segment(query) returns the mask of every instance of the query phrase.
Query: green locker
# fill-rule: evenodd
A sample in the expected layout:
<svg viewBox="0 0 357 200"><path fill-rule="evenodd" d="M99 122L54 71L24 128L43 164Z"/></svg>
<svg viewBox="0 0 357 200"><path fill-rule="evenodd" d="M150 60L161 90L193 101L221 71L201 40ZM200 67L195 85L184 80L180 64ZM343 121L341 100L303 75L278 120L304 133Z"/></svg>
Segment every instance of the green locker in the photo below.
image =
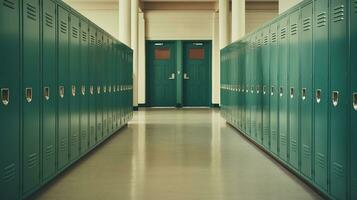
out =
<svg viewBox="0 0 357 200"><path fill-rule="evenodd" d="M347 57L348 39L347 26L348 24L346 16L348 16L348 12L346 9L347 3L346 5L347 0L331 0L330 3L330 41L329 45L330 55L330 90L331 88L330 95L330 138L331 144L330 148L331 156L330 160L331 188L331 195L337 199L347 199L347 173L347 144L349 133L348 135L349 130L347 126L348 123L347 114L349 110L347 106L350 99L350 94L348 94L348 82L346 78L349 74Z"/></svg>
<svg viewBox="0 0 357 200"><path fill-rule="evenodd" d="M279 134L279 157L285 161L288 161L288 102L288 88L287 90L288 84L288 69L289 61L288 63L289 53L289 48L288 44L289 40L289 17L284 16L279 22L279 27L278 29L279 33L278 46L279 50L278 63L279 97L279 120L278 124L279 124L278 130Z"/></svg>
<svg viewBox="0 0 357 200"><path fill-rule="evenodd" d="M355 123L357 120L357 87L356 83L357 79L356 80L357 68L357 57L352 54L357 51L357 1L350 1L350 22L349 20L350 26L350 54L349 52L350 58L350 66L351 70L350 75L351 99L352 101L350 105L351 114L350 118L351 136L351 166L350 165L351 173L351 195L350 199L357 199L357 128Z"/></svg>
<svg viewBox="0 0 357 200"><path fill-rule="evenodd" d="M58 109L58 138L57 142L58 146L58 169L62 169L68 164L69 158L69 102L70 91L68 82L69 68L69 19L69 15L68 11L59 6L58 9L58 46Z"/></svg>
<svg viewBox="0 0 357 200"><path fill-rule="evenodd" d="M262 63L262 54L263 36L263 32L261 29L257 35L257 39L256 60L256 93L257 97L256 102L257 106L256 107L256 112L257 132L257 141L259 144L263 144L263 112L262 99L263 101L262 86L263 82L262 81L263 74Z"/></svg>
<svg viewBox="0 0 357 200"><path fill-rule="evenodd" d="M2 64L0 68L0 95L1 99L0 106L0 126L2 127L0 145L0 168L1 172L0 185L0 195L1 199L18 199L20 195L19 187L20 189L20 143L20 114L19 110L20 106L20 96L23 97L23 93L20 94L20 49L19 50L20 44L20 6L18 0L11 1L4 1L0 7L0 57Z"/></svg>
<svg viewBox="0 0 357 200"><path fill-rule="evenodd" d="M246 42L247 42L247 50L245 55L246 59L245 58L246 76L246 90L245 88L246 96L246 128L245 133L251 136L251 113L252 107L251 88L251 80L252 82L251 73L251 66L250 68L251 60L250 56L251 54L251 38L249 37Z"/></svg>
<svg viewBox="0 0 357 200"><path fill-rule="evenodd" d="M79 155L79 145L80 117L79 113L80 109L80 66L80 60L81 56L80 51L80 22L78 17L74 15L70 15L70 38L69 61L69 75L70 81L69 79L70 85L70 109L70 140L69 144L70 148L70 160L76 159Z"/></svg>
<svg viewBox="0 0 357 200"><path fill-rule="evenodd" d="M251 124L250 134L252 138L256 141L257 139L257 132L256 128L257 124L256 115L256 105L257 101L256 100L257 98L255 90L256 86L256 35L252 35L251 37L250 44L250 54L249 52L250 65L249 70L250 68L250 80L251 78L250 85L250 96L251 102L250 100L251 105L250 118Z"/></svg>
<svg viewBox="0 0 357 200"><path fill-rule="evenodd" d="M108 68L106 72L107 76L108 90L109 93L107 98L108 104L108 131L110 135L113 133L114 127L114 122L113 107L112 94L113 90L112 85L113 85L112 78L113 72L112 74L113 63L112 44L112 39L110 36L108 39L108 50L107 54L108 64L107 63Z"/></svg>
<svg viewBox="0 0 357 200"><path fill-rule="evenodd" d="M300 98L301 108L300 120L301 126L300 128L301 132L301 144L300 148L301 154L301 170L302 174L311 179L312 177L312 160L313 148L312 144L313 137L312 133L313 111L313 70L312 66L313 62L313 31L313 18L312 14L313 10L313 6L312 2L310 2L302 7L301 14L302 16L301 21L302 25L300 49L300 56L301 90L301 100Z"/></svg>
<svg viewBox="0 0 357 200"><path fill-rule="evenodd" d="M93 26L89 26L89 52L88 56L89 72L89 128L89 146L92 147L95 145L96 141L96 92L97 94L96 85L95 79L96 77L96 73L95 69L96 65L96 61L95 57L96 53L96 45L97 41L96 36L96 30Z"/></svg>
<svg viewBox="0 0 357 200"><path fill-rule="evenodd" d="M277 70L278 62L278 46L277 41L278 37L277 32L277 24L275 21L270 27L270 138L271 136L270 141L271 141L270 145L270 149L274 154L278 154L278 97L279 99L278 91L277 86L278 88L278 68Z"/></svg>
<svg viewBox="0 0 357 200"><path fill-rule="evenodd" d="M108 134L108 113L107 109L108 103L107 99L108 95L108 87L106 74L108 69L107 60L108 62L107 55L107 46L108 44L107 37L104 33L103 35L103 39L102 54L102 69L101 67L102 76L101 78L103 87L102 104L102 114L103 120L102 118L103 124L103 137L105 138Z"/></svg>
<svg viewBox="0 0 357 200"><path fill-rule="evenodd" d="M87 22L82 20L81 23L81 36L80 51L81 57L80 55L81 60L80 67L81 92L80 103L80 145L81 154L85 153L88 149L89 139L89 111L88 113L89 107L89 61L88 63L89 57L88 58L89 48L89 28Z"/></svg>
<svg viewBox="0 0 357 200"><path fill-rule="evenodd" d="M240 60L241 60L242 76L241 97L241 101L242 109L241 113L242 123L242 130L245 134L246 130L246 113L247 109L246 100L246 78L247 80L246 72L247 68L246 70L246 45L245 41L242 41L242 50L241 54L242 56ZM228 73L229 73L229 71L225 72Z"/></svg>
<svg viewBox="0 0 357 200"><path fill-rule="evenodd" d="M57 103L56 92L57 85L56 66L56 20L56 4L52 1L42 1L43 14L42 15L42 48L46 50L42 52L42 91L41 95L42 103L42 164L42 179L45 181L53 177L56 171L56 117L56 107Z"/></svg>
<svg viewBox="0 0 357 200"><path fill-rule="evenodd" d="M314 90L315 94L314 103L314 141L315 151L314 155L315 169L315 181L323 190L327 191L328 183L328 116L329 94L328 89L329 67L328 55L329 57L328 44L328 1L324 0L315 0L314 13L314 74Z"/></svg>
<svg viewBox="0 0 357 200"><path fill-rule="evenodd" d="M262 71L263 75L262 80L263 108L263 144L265 148L269 149L270 147L270 95L269 91L270 85L270 36L269 38L270 32L269 27L265 27L263 31L263 35L262 58Z"/></svg>
<svg viewBox="0 0 357 200"><path fill-rule="evenodd" d="M102 32L98 29L96 33L97 35L97 39L96 56L95 54L96 60L96 65L95 69L96 75L95 74L96 90L95 102L96 112L96 141L98 144L101 140L102 142L103 134L103 87L103 79L102 81L103 75L102 69L103 67L103 58L102 60L103 52L103 36Z"/></svg>
<svg viewBox="0 0 357 200"><path fill-rule="evenodd" d="M22 27L23 25L22 48L23 48L22 55L23 67L22 65L23 85L22 99L23 106L22 113L23 121L22 119L23 137L23 166L22 164L23 172L23 193L26 194L30 192L38 186L40 182L40 118L40 71L40 8L39 1L35 0L24 0L23 2Z"/></svg>
<svg viewBox="0 0 357 200"><path fill-rule="evenodd" d="M299 19L300 19L300 8L296 8L290 15L290 26L289 59L289 91L287 91L289 96L289 148L289 163L297 170L299 170L299 160L300 156L299 145L299 120L300 122L299 113L299 84L300 80L299 59L300 54L299 43L300 27L301 27Z"/></svg>

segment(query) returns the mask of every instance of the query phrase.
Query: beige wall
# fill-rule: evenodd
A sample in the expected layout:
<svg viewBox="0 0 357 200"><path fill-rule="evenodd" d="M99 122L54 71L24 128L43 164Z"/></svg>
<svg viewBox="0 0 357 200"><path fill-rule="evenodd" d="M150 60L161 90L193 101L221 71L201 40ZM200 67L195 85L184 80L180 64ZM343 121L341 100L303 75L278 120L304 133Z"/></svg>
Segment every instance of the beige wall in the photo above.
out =
<svg viewBox="0 0 357 200"><path fill-rule="evenodd" d="M259 27L264 24L278 15L277 10L247 10L246 13L246 33L248 33L252 32Z"/></svg>
<svg viewBox="0 0 357 200"><path fill-rule="evenodd" d="M279 12L280 14L292 7L297 4L301 2L302 1L304 0L279 0Z"/></svg>

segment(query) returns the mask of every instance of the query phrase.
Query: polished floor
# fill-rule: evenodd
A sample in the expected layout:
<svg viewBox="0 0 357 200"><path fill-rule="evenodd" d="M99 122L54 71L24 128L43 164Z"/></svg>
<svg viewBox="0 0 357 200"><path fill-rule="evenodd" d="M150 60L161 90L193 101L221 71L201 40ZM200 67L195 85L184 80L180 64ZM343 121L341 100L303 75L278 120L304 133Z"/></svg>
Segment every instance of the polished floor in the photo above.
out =
<svg viewBox="0 0 357 200"><path fill-rule="evenodd" d="M185 109L177 110L159 109L135 112L134 118L127 128L125 128L96 150L76 164L34 196L33 199L50 200L258 200L297 200L322 199L316 193L240 135L221 118L219 110L201 109Z"/></svg>

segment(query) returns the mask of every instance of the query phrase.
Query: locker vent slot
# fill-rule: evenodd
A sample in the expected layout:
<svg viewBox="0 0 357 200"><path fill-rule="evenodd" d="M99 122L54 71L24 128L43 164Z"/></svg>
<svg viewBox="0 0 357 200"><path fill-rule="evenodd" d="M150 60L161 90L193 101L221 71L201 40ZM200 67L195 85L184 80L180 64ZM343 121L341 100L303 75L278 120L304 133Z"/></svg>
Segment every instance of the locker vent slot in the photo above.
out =
<svg viewBox="0 0 357 200"><path fill-rule="evenodd" d="M326 168L326 164L324 163L326 163L326 159L325 155L321 153L317 153L316 160L317 165L321 168L324 169Z"/></svg>
<svg viewBox="0 0 357 200"><path fill-rule="evenodd" d="M267 34L264 38L264 45L268 45L269 41L269 36Z"/></svg>
<svg viewBox="0 0 357 200"><path fill-rule="evenodd" d="M37 164L38 158L38 154L36 153L32 153L34 154L29 155L27 163L28 164L28 168L32 168L36 166Z"/></svg>
<svg viewBox="0 0 357 200"><path fill-rule="evenodd" d="M281 29L280 35L281 39L285 39L286 38L286 34L287 30L286 27L285 27Z"/></svg>
<svg viewBox="0 0 357 200"><path fill-rule="evenodd" d="M49 159L53 158L54 152L54 146L52 145L48 146L47 146L45 150L45 159L47 160L51 160Z"/></svg>
<svg viewBox="0 0 357 200"><path fill-rule="evenodd" d="M78 38L79 32L78 33L78 28L74 27L72 27L72 37L74 38Z"/></svg>
<svg viewBox="0 0 357 200"><path fill-rule="evenodd" d="M311 155L311 151L309 146L305 145L303 145L303 157L309 159Z"/></svg>
<svg viewBox="0 0 357 200"><path fill-rule="evenodd" d="M26 5L27 11L26 10L27 16L28 18L35 21L37 20L37 12L36 7L31 5L32 4L27 3Z"/></svg>
<svg viewBox="0 0 357 200"><path fill-rule="evenodd" d="M102 45L102 41L101 40L97 40L97 46L101 46Z"/></svg>
<svg viewBox="0 0 357 200"><path fill-rule="evenodd" d="M336 162L334 162L332 167L332 171L335 176L340 177L340 178L344 176L344 169L342 165Z"/></svg>
<svg viewBox="0 0 357 200"><path fill-rule="evenodd" d="M286 145L287 143L287 137L284 135L280 135L280 141L282 145ZM282 134L284 133L279 133Z"/></svg>
<svg viewBox="0 0 357 200"><path fill-rule="evenodd" d="M276 33L272 33L271 36L271 40L272 42L276 42L277 40L277 38Z"/></svg>
<svg viewBox="0 0 357 200"><path fill-rule="evenodd" d="M290 141L291 147L291 149L293 152L297 152L297 141L293 139Z"/></svg>
<svg viewBox="0 0 357 200"><path fill-rule="evenodd" d="M295 22L295 24L292 24L291 27L291 35L296 35L298 30L298 26Z"/></svg>
<svg viewBox="0 0 357 200"><path fill-rule="evenodd" d="M72 146L78 143L78 136L75 132L72 136L72 141L71 139L72 145Z"/></svg>
<svg viewBox="0 0 357 200"><path fill-rule="evenodd" d="M60 151L66 151L67 145L67 140L64 138L62 138L60 142L60 148L59 146Z"/></svg>
<svg viewBox="0 0 357 200"><path fill-rule="evenodd" d="M62 21L60 23L60 29L61 33L66 34L67 32L67 23Z"/></svg>
<svg viewBox="0 0 357 200"><path fill-rule="evenodd" d="M53 20L53 16L47 13L45 13L45 23L48 27L53 28L53 24L54 24Z"/></svg>
<svg viewBox="0 0 357 200"><path fill-rule="evenodd" d="M82 34L82 41L86 42L87 40L87 33L83 31Z"/></svg>
<svg viewBox="0 0 357 200"><path fill-rule="evenodd" d="M11 9L15 9L15 2L14 4L13 0L4 0L3 3L4 6Z"/></svg>
<svg viewBox="0 0 357 200"><path fill-rule="evenodd" d="M311 17L307 17L309 18L305 18L303 21L303 31L306 31L311 30L311 25L312 25L311 21Z"/></svg>
<svg viewBox="0 0 357 200"><path fill-rule="evenodd" d="M90 38L91 45L94 45L95 43L95 36L91 35Z"/></svg>
<svg viewBox="0 0 357 200"><path fill-rule="evenodd" d="M333 13L333 21L336 22L343 21L344 19L344 5L340 5L340 6L335 7Z"/></svg>
<svg viewBox="0 0 357 200"><path fill-rule="evenodd" d="M323 27L327 25L327 16L326 12L321 12L323 13L318 14L316 18L318 28L319 27Z"/></svg>
<svg viewBox="0 0 357 200"><path fill-rule="evenodd" d="M16 173L16 165L13 163L7 166L3 169L3 173L4 175L2 179L4 182L8 182L12 181L15 177Z"/></svg>

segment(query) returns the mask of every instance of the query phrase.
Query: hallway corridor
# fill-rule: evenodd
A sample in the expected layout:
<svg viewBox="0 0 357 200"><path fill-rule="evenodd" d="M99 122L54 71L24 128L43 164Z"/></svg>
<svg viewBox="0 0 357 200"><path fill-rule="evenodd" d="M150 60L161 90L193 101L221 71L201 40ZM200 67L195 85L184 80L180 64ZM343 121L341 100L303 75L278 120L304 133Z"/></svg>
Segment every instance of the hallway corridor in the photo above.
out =
<svg viewBox="0 0 357 200"><path fill-rule="evenodd" d="M236 131L225 123L218 110L202 109L184 109L176 110L160 109L154 110L148 109L134 113L134 118L129 125L98 148L76 164L34 196L33 199L48 200L169 200L254 200L258 199L287 200L296 200L321 199L318 195L298 179L249 142Z"/></svg>

